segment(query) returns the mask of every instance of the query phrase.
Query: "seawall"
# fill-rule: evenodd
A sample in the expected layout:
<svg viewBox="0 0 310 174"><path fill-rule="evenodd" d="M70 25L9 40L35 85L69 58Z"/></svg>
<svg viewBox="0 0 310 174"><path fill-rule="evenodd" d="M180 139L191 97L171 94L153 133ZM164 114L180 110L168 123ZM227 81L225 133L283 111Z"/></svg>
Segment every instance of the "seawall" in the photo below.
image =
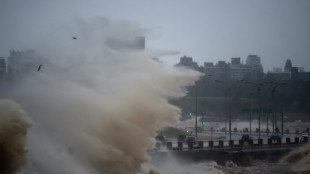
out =
<svg viewBox="0 0 310 174"><path fill-rule="evenodd" d="M163 162L168 161L171 157L176 158L180 161L188 163L192 162L213 161L217 162L220 165L225 165L229 161L233 162L239 166L251 166L251 161L256 160L265 160L271 163L277 162L290 152L295 149L302 146L298 145L298 146L277 147L259 148L251 148L243 149L245 148L236 149L238 148L228 149L217 149L195 150L191 150L175 151L177 150L170 151L166 151L148 152L151 158L153 163L159 162Z"/></svg>

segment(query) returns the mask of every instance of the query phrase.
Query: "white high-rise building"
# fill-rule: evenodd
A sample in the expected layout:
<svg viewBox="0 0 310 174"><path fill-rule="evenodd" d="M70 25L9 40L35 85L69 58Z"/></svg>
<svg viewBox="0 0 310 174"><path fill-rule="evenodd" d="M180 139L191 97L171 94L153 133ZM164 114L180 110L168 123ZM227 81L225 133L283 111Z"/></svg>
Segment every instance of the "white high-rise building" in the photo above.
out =
<svg viewBox="0 0 310 174"><path fill-rule="evenodd" d="M252 77L251 77L253 81L257 81L263 78L263 68L261 62L261 58L256 55L248 55L247 59L246 60L246 65L250 67L251 67L252 75Z"/></svg>

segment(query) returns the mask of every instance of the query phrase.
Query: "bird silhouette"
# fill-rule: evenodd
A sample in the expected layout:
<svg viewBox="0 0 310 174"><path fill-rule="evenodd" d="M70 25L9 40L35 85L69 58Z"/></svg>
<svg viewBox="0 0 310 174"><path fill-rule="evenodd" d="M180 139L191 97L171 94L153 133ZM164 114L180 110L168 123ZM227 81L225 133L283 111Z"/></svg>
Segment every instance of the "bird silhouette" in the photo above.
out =
<svg viewBox="0 0 310 174"><path fill-rule="evenodd" d="M76 37L72 37L72 39L76 40L78 38Z"/></svg>
<svg viewBox="0 0 310 174"><path fill-rule="evenodd" d="M37 68L37 72L39 72L42 66L43 65L39 65L38 70Z"/></svg>

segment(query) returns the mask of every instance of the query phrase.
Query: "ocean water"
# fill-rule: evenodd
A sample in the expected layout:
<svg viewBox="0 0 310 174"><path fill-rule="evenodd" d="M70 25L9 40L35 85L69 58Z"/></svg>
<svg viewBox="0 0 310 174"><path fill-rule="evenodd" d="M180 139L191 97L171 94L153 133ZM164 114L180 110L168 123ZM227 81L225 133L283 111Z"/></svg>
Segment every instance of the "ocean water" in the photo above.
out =
<svg viewBox="0 0 310 174"><path fill-rule="evenodd" d="M173 155L169 154L163 159L158 159L152 162L152 166L155 172L162 174L172 174L176 173L181 174L246 174L250 173L257 174L306 174L310 173L310 143L292 151L277 162L271 163L266 160L256 160L250 161L250 166L239 166L235 164L231 161L227 161L225 165L220 165L213 161L204 161L196 163L189 161L185 161L181 159L175 158Z"/></svg>

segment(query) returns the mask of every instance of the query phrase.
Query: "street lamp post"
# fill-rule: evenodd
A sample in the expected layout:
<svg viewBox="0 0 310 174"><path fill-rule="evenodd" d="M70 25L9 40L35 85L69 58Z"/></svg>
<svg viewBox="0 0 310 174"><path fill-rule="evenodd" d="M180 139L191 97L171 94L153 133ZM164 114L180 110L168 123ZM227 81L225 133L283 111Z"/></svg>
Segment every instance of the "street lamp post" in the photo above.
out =
<svg viewBox="0 0 310 174"><path fill-rule="evenodd" d="M229 126L228 124L229 128L229 133L230 139L228 140L231 140L231 116L232 106L231 102L232 102L231 90L230 87L228 92L229 94Z"/></svg>
<svg viewBox="0 0 310 174"><path fill-rule="evenodd" d="M197 139L197 109L198 111L197 104L197 99L198 91L197 90L198 82L195 82L196 91L195 94L195 114L196 112L195 117L196 115L195 120L195 135Z"/></svg>
<svg viewBox="0 0 310 174"><path fill-rule="evenodd" d="M266 119L267 123L267 128L266 131L268 136L269 134L269 122L268 124L269 120L268 116L269 117L267 112L267 121Z"/></svg>
<svg viewBox="0 0 310 174"><path fill-rule="evenodd" d="M250 107L250 136L251 134L251 129L252 131L251 124L252 119L251 121L252 117L251 119L252 115L252 92L249 93Z"/></svg>
<svg viewBox="0 0 310 174"><path fill-rule="evenodd" d="M229 125L229 136L231 141L231 120L232 104L232 90L237 83L240 82L244 81L244 79L240 79L242 80L235 81L233 84L232 82L229 86L227 83L217 80L214 81L220 83L224 84L227 90L226 90L228 94L227 93L229 100L229 119L228 117L229 121L228 119Z"/></svg>
<svg viewBox="0 0 310 174"><path fill-rule="evenodd" d="M225 112L224 111L225 115L225 136L227 132L227 115L229 115L229 111L228 96L228 92L224 89L223 89L216 87L216 89L223 90L223 91L225 98L225 109L227 109L227 113ZM220 81L216 80L214 81L221 83Z"/></svg>
<svg viewBox="0 0 310 174"><path fill-rule="evenodd" d="M273 106L272 110L273 122L273 132L274 134L275 126L277 126L275 122L276 113L275 109L276 111L276 103L275 105L276 102L275 97L276 87L273 87L272 92L272 108Z"/></svg>
<svg viewBox="0 0 310 174"><path fill-rule="evenodd" d="M284 122L283 117L284 119L284 112L282 107L281 116L281 134L283 137L284 133Z"/></svg>
<svg viewBox="0 0 310 174"><path fill-rule="evenodd" d="M224 91L225 99L225 110L226 108L228 113L225 113L225 137L227 133L227 126L229 111L229 105L228 92L226 91Z"/></svg>
<svg viewBox="0 0 310 174"><path fill-rule="evenodd" d="M260 138L260 131L261 133L260 129L261 115L262 110L261 105L261 87L262 89L263 85L268 84L268 82L262 83L247 82L249 81L245 82L247 83L255 86L257 90L258 103L259 107L259 121L258 119L259 123L259 127L258 129L259 135L259 140Z"/></svg>
<svg viewBox="0 0 310 174"><path fill-rule="evenodd" d="M261 87L258 87L257 89L258 93L258 97L259 107L259 140L260 138L260 129L261 115L261 109L262 111L261 104L261 96L260 98Z"/></svg>
<svg viewBox="0 0 310 174"><path fill-rule="evenodd" d="M266 129L266 133L268 137L269 133L269 113L266 109L265 115L266 115L266 127L267 125ZM265 103L265 107L267 108L269 106L269 99L267 99L268 102ZM266 96L265 97L266 99Z"/></svg>
<svg viewBox="0 0 310 174"><path fill-rule="evenodd" d="M270 82L274 84L275 84L273 88L272 89L271 94L272 92L272 103L273 103L272 105L273 109L272 107L273 119L273 134L275 129L274 127L276 126L277 127L276 109L276 89L281 86L285 85L288 83L284 83ZM283 119L281 119L282 123L282 136L283 134ZM283 116L283 108L282 110L282 118Z"/></svg>
<svg viewBox="0 0 310 174"><path fill-rule="evenodd" d="M201 104L201 118L202 128L202 132L204 129L204 122L205 124L204 115L204 101L202 101Z"/></svg>

